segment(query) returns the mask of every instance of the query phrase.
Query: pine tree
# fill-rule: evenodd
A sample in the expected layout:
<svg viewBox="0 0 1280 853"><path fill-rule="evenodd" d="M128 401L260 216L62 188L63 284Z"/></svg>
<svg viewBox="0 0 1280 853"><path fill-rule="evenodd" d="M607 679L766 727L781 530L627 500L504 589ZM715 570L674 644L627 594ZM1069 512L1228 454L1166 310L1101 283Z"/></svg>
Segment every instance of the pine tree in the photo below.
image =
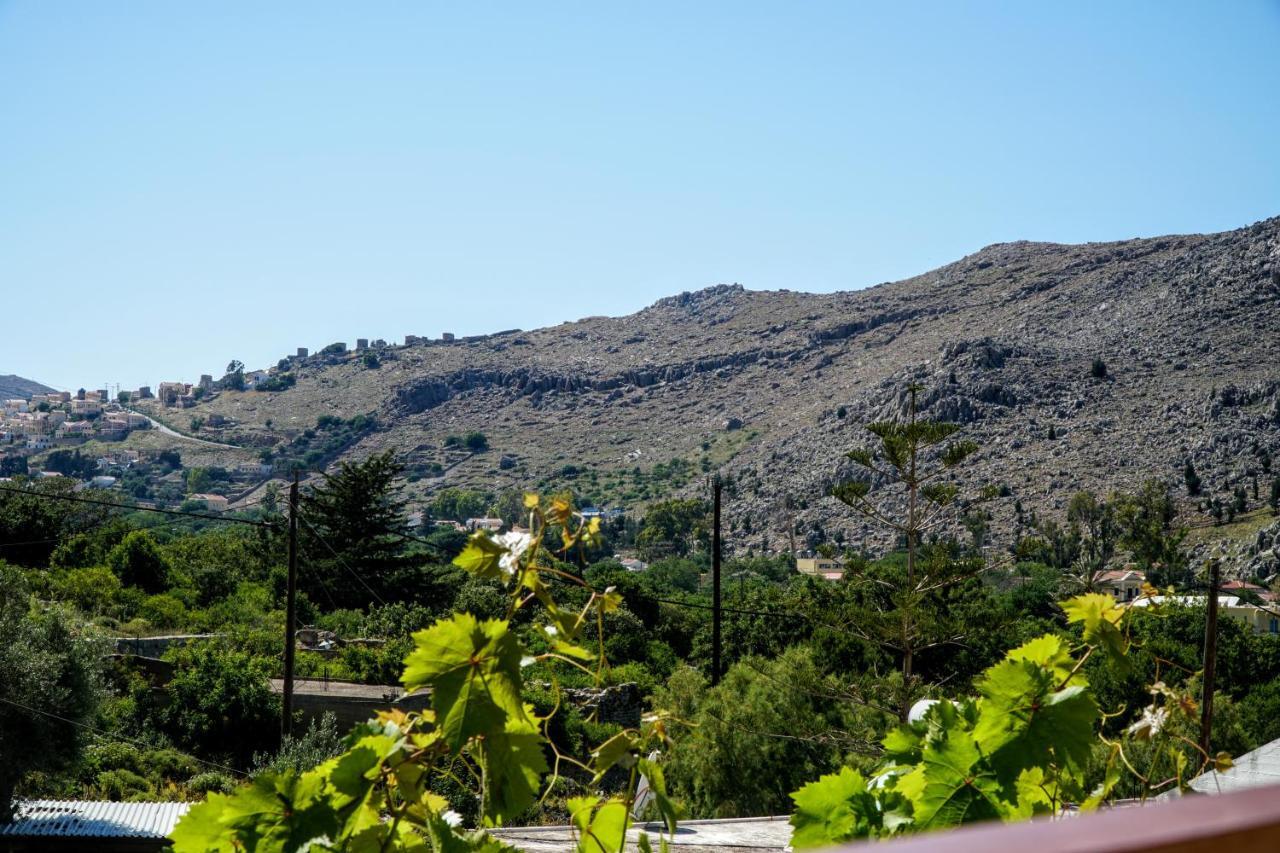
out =
<svg viewBox="0 0 1280 853"><path fill-rule="evenodd" d="M399 495L396 481L403 469L390 450L359 463L342 462L338 472L307 494L302 504L300 537L307 571L300 573L300 584L312 600L326 602L335 607L362 608L378 597L395 598L395 575L405 567L405 502Z"/></svg>
<svg viewBox="0 0 1280 853"><path fill-rule="evenodd" d="M1276 477L1272 481L1270 489L1269 501L1268 502L1273 513L1280 514L1280 477Z"/></svg>
<svg viewBox="0 0 1280 853"><path fill-rule="evenodd" d="M1055 426L1051 424L1048 429L1047 438L1050 440L1056 440L1057 436Z"/></svg>
<svg viewBox="0 0 1280 853"><path fill-rule="evenodd" d="M916 658L920 652L955 640L942 608L931 608L930 596L960 583L974 573L981 562L958 560L944 548L932 545L922 562L922 536L950 521L959 488L938 480L979 448L973 441L963 440L943 444L961 429L958 424L920 419L917 411L918 385L908 385L908 408L906 421L879 421L865 427L878 441L878 448L853 450L845 455L877 478L898 485L905 494L905 514L897 516L885 501L871 502L871 480L848 480L833 487L829 493L867 518L895 533L906 546L905 578L883 600L860 615L857 629L864 638L900 656L903 682L897 705L904 720L917 691ZM884 590L884 579L863 578L872 586ZM938 446L937 456L930 460L926 452ZM934 462L926 471L926 461Z"/></svg>
<svg viewBox="0 0 1280 853"><path fill-rule="evenodd" d="M1237 487L1233 493L1233 497L1232 510L1234 514L1242 514L1246 512L1247 508L1247 494L1244 487Z"/></svg>

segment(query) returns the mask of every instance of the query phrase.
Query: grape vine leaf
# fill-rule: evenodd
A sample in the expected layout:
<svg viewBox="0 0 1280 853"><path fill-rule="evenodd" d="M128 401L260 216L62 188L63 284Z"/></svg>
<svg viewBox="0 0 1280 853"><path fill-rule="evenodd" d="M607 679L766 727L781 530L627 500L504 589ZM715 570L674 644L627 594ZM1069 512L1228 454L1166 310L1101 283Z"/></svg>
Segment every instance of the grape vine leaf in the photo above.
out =
<svg viewBox="0 0 1280 853"><path fill-rule="evenodd" d="M549 770L543 748L543 740L533 719L533 709L526 707L524 718L509 717L502 732L488 734L482 742L481 761L484 777L483 817L488 824L499 825L525 811L534 801L544 773Z"/></svg>
<svg viewBox="0 0 1280 853"><path fill-rule="evenodd" d="M825 775L790 794L797 807L789 819L794 828L791 843L796 850L816 848L867 836L880 824L880 812L875 796L869 791L865 778L855 770L845 767L836 773Z"/></svg>
<svg viewBox="0 0 1280 853"><path fill-rule="evenodd" d="M600 799L592 796L570 798L567 802L572 822L578 833L578 848L581 853L621 853L624 844L627 821L627 806L622 800L611 799L598 806Z"/></svg>
<svg viewBox="0 0 1280 853"><path fill-rule="evenodd" d="M508 716L525 717L520 676L521 646L504 620L477 621L471 614L459 613L413 635L416 647L406 658L402 680L409 691L426 686L432 687L432 700L437 726L445 742L456 752L473 736L502 729Z"/></svg>
<svg viewBox="0 0 1280 853"><path fill-rule="evenodd" d="M1127 673L1129 665L1127 658L1128 643L1118 627L1126 610L1118 605L1111 596L1099 593L1091 593L1071 598L1061 604L1069 623L1082 623L1084 641L1091 645L1101 646L1115 663Z"/></svg>
<svg viewBox="0 0 1280 853"><path fill-rule="evenodd" d="M1054 671L1027 660L1007 659L987 670L977 688L983 699L973 736L1005 785L1011 784L1022 770L1052 761L1078 769L1087 763L1094 740L1093 725L1098 716L1097 704L1082 684L1054 690Z"/></svg>
<svg viewBox="0 0 1280 853"><path fill-rule="evenodd" d="M487 531L476 531L468 540L464 548L453 561L455 565L482 579L500 579L504 576L500 566L500 558L506 553L506 549L500 544L492 539Z"/></svg>
<svg viewBox="0 0 1280 853"><path fill-rule="evenodd" d="M922 756L923 788L914 804L916 827L922 829L949 827L973 821L996 818L1001 815L1000 783L985 764L974 740L964 731L952 731L941 743L927 747Z"/></svg>

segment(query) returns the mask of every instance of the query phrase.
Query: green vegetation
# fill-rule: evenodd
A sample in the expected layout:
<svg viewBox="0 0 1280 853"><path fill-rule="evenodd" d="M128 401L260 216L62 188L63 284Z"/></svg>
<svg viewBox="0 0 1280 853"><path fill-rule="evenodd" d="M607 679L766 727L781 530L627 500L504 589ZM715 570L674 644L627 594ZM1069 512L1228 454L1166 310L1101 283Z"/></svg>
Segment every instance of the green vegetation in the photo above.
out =
<svg viewBox="0 0 1280 853"><path fill-rule="evenodd" d="M10 818L15 790L30 773L52 774L79 761L85 741L83 725L93 718L99 701L98 677L100 649L74 628L66 613L59 608L37 609L24 574L19 569L0 563L0 699L0 756L0 823ZM49 709L57 709L70 723L41 714Z"/></svg>
<svg viewBox="0 0 1280 853"><path fill-rule="evenodd" d="M664 490L631 518L585 520L567 495L528 502L522 493L442 489L423 507L426 530L408 527L401 463L390 453L343 465L302 489L298 622L337 634L336 649L297 652L297 676L431 687L433 716L389 713L348 733L323 720L295 720L296 737L280 742L279 703L267 680L281 674L286 545L282 495L274 492L242 517L265 527L168 517L51 499L76 495L70 478L17 479L0 496L0 632L31 632L31 619L56 627L32 634L52 654L87 647L82 719L99 733L90 743L64 741L14 764L10 789L19 796L78 796L129 799L210 799L185 823L180 845L257 830L272 838L319 827L353 851L371 843L431 850L446 840L474 850L480 838L442 821L451 810L465 827L561 821L617 833L639 775L663 789L663 816L732 817L796 810L797 843L913 831L982 816L1008 819L1060 809L1063 802L1151 795L1188 779L1207 758L1193 748L1204 610L1172 606L1120 612L1093 591L1099 570L1132 564L1161 586L1202 583L1185 556L1187 543L1272 524L1265 486L1231 525L1185 528L1167 484L1150 481L1130 493L1071 495L1062 516L1038 518L1012 499L1022 533L1011 553L991 556L984 499L1012 494L999 486L970 497L950 487L950 474L973 449L953 427L917 418L872 425L875 449L853 451L849 460L886 475L837 485L835 495L899 533L897 550L864 555L814 529L808 544L846 563L842 582L800 575L788 557L730 557L723 565L723 677L713 687L708 504ZM1221 620L1212 753L1239 754L1280 734L1280 639ZM217 632L218 638L168 649L163 664L118 657L99 675L102 648L87 638ZM33 667L1 650L0 697L15 701L59 670L56 658ZM627 685L641 703L632 719L610 717L573 690ZM950 791L939 755L976 782L963 815L921 791ZM567 462L558 476L580 487L577 507L602 504L607 475ZM489 515L530 527L530 533L468 534L429 521ZM370 425L327 415L301 435L309 452ZM48 721L0 705L0 749L33 724ZM187 471L188 485L216 491L227 473L206 466ZM904 712L921 698L940 700L922 721L903 723ZM629 572L613 554L638 554L649 567ZM1116 772L1118 750L1144 775ZM741 432L706 440L708 457ZM148 463L163 471L179 467L177 455ZM663 464L664 483L691 466ZM267 818L229 818L244 805ZM292 814L281 812L277 793L294 799ZM1140 732L1163 709L1159 731Z"/></svg>

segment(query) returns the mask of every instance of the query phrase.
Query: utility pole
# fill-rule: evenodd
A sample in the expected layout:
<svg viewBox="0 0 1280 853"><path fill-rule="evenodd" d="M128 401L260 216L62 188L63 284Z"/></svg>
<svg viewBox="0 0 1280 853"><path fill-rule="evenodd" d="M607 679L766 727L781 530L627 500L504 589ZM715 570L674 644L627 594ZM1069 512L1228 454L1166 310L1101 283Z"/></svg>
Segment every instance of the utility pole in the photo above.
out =
<svg viewBox="0 0 1280 853"><path fill-rule="evenodd" d="M299 472L295 470L289 493L288 570L286 596L286 613L281 733L283 737L291 734L292 728L293 684L295 655L297 556L297 541L299 498Z"/></svg>
<svg viewBox="0 0 1280 853"><path fill-rule="evenodd" d="M718 684L721 676L722 654L721 623L722 619L721 608L721 498L722 486L720 478L717 474L713 479L713 526L712 549L713 591L713 626L712 685Z"/></svg>
<svg viewBox="0 0 1280 853"><path fill-rule="evenodd" d="M1220 562L1215 558L1209 561L1209 580L1203 662L1203 676L1201 710L1200 748L1206 756L1211 756L1210 743L1212 720L1212 710L1215 687L1218 607L1218 592L1220 585Z"/></svg>

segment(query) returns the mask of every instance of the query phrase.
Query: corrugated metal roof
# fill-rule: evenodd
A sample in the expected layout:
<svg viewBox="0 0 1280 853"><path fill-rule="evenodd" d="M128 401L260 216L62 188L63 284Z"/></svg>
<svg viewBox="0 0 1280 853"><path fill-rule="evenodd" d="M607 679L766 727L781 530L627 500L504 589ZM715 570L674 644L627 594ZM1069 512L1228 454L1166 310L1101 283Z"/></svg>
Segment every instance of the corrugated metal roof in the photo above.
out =
<svg viewBox="0 0 1280 853"><path fill-rule="evenodd" d="M14 821L0 825L0 838L57 837L130 838L163 838L169 835L179 819L191 808L191 803L119 802L64 800L27 800L18 802Z"/></svg>

